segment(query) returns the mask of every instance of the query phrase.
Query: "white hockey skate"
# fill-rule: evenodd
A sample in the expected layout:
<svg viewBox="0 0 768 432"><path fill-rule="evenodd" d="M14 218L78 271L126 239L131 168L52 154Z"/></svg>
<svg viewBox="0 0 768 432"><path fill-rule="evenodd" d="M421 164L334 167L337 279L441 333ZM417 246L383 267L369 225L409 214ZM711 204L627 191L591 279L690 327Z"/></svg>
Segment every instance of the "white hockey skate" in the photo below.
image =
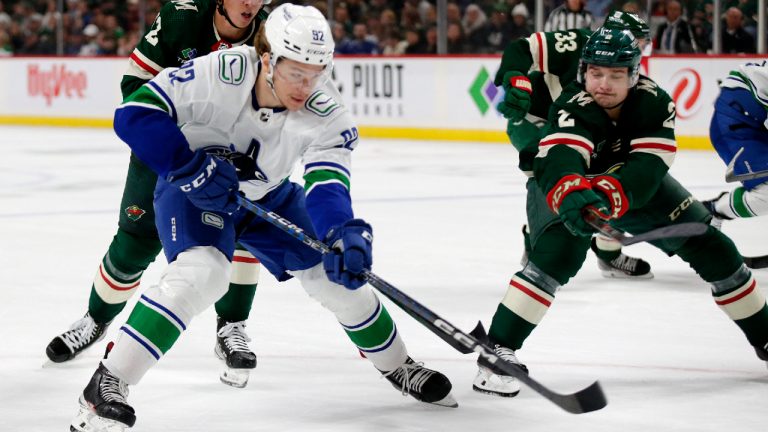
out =
<svg viewBox="0 0 768 432"><path fill-rule="evenodd" d="M473 383L473 390L482 393L503 397L515 397L519 392L521 387L519 381L515 378L508 375L496 366L490 363L481 355L478 359L478 372ZM494 347L494 353L503 361L514 364L522 369L527 373L527 367L520 362L517 358L514 350L496 344Z"/></svg>
<svg viewBox="0 0 768 432"><path fill-rule="evenodd" d="M220 374L220 379L222 383L238 388L243 388L247 385L250 375L250 371L256 367L257 361L256 355L251 351L247 343L252 340L245 331L245 322L227 322L220 317L217 317L217 338L214 352L218 358L224 362L224 368Z"/></svg>

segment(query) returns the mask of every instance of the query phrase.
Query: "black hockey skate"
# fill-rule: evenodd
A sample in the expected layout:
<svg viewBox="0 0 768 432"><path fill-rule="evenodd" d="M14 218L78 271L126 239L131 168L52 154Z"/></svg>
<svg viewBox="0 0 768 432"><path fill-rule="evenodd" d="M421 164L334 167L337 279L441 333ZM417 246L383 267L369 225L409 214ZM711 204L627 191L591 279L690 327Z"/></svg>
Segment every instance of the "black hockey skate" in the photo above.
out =
<svg viewBox="0 0 768 432"><path fill-rule="evenodd" d="M97 323L87 312L84 317L72 324L69 330L55 337L48 345L46 349L46 356L53 362L58 363L65 362L72 359L87 348L96 342L104 338L109 323Z"/></svg>
<svg viewBox="0 0 768 432"><path fill-rule="evenodd" d="M757 355L761 360L765 361L767 366L768 366L768 343L767 343L763 346L754 346Z"/></svg>
<svg viewBox="0 0 768 432"><path fill-rule="evenodd" d="M227 322L222 317L217 317L217 338L215 348L215 355L225 362L226 368L220 373L220 380L224 383L233 387L242 388L246 386L249 378L250 370L255 368L257 363L256 355L251 351L247 343L252 339L245 333L245 321L235 322Z"/></svg>
<svg viewBox="0 0 768 432"><path fill-rule="evenodd" d="M520 392L520 385L517 379L508 375L496 365L492 364L483 356L479 356L477 363L478 365L478 372L473 383L473 390L487 394L504 397L514 397ZM518 360L514 350L502 346L498 344L494 344L494 352L501 360L515 365L527 373L528 371L527 367Z"/></svg>
<svg viewBox="0 0 768 432"><path fill-rule="evenodd" d="M591 248L597 256L599 269L604 277L609 278L638 279L649 279L653 278L649 263L642 259L631 257L621 253L615 258L609 261L600 258L596 244L596 239L592 238Z"/></svg>
<svg viewBox="0 0 768 432"><path fill-rule="evenodd" d="M129 393L127 383L114 375L101 363L92 377L79 399L80 409L77 415L70 425L70 432L119 432L131 427L135 424L136 418L134 409L125 401Z"/></svg>
<svg viewBox="0 0 768 432"><path fill-rule="evenodd" d="M403 395L410 395L416 399L423 402L448 407L458 407L458 404L451 394L452 385L446 376L439 372L427 368L420 362L415 362L409 356L403 365L392 371L382 374L396 389L402 390Z"/></svg>

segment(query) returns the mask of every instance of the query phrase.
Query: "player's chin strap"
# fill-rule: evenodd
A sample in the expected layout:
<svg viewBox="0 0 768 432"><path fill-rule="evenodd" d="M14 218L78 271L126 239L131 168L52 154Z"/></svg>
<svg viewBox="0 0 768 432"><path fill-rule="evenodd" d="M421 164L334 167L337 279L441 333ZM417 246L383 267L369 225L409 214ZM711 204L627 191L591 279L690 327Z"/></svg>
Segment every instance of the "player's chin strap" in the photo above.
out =
<svg viewBox="0 0 768 432"><path fill-rule="evenodd" d="M266 73L265 79L272 93L276 100L280 101L276 93L274 88L273 77L277 62L277 57L270 52L269 69Z"/></svg>
<svg viewBox="0 0 768 432"><path fill-rule="evenodd" d="M248 26L244 27L239 27L233 23L228 14L228 13L224 7L223 2L223 0L217 0L217 9L218 13L222 15L231 26L237 29L242 30L247 28L253 25L255 20L251 22Z"/></svg>

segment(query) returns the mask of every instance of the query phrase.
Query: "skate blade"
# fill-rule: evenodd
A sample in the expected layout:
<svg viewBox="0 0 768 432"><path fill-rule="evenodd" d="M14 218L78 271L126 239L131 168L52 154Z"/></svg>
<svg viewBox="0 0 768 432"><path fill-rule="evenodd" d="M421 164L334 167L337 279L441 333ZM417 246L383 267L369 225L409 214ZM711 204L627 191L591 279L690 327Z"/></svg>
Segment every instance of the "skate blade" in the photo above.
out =
<svg viewBox="0 0 768 432"><path fill-rule="evenodd" d="M495 391L479 387L477 385L473 385L473 390L480 393L488 395L506 398L511 398L516 396L519 394L519 390L512 392L503 392Z"/></svg>
<svg viewBox="0 0 768 432"><path fill-rule="evenodd" d="M130 428L126 425L111 419L107 419L97 416L90 408L81 406L78 413L71 423L70 428L70 432L123 432Z"/></svg>
<svg viewBox="0 0 768 432"><path fill-rule="evenodd" d="M220 372L220 381L225 384L237 388L243 388L247 385L249 378L250 373L250 369L237 369L226 367Z"/></svg>
<svg viewBox="0 0 768 432"><path fill-rule="evenodd" d="M456 408L458 407L458 403L452 395L450 392L449 394L439 401L429 402L427 402L431 404L445 407Z"/></svg>
<svg viewBox="0 0 768 432"><path fill-rule="evenodd" d="M627 274L620 271L603 270L601 273L604 278L612 279L635 280L644 280L653 279L654 277L653 273L651 272L642 275L634 276L627 275Z"/></svg>

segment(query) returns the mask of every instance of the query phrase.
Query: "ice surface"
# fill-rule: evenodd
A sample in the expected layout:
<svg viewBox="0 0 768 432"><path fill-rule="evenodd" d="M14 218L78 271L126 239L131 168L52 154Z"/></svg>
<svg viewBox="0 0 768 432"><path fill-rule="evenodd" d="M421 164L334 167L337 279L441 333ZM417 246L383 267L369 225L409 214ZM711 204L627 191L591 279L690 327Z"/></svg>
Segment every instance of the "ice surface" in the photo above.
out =
<svg viewBox="0 0 768 432"><path fill-rule="evenodd" d="M245 390L230 388L218 382L220 364L213 355L215 314L212 308L196 319L171 352L132 390L129 400L137 410L136 431L486 431L750 431L764 430L768 416L768 369L758 360L738 329L713 302L708 287L679 258L669 258L646 244L629 247L625 252L651 261L656 278L647 282L602 279L592 253L578 276L559 293L553 307L519 353L535 378L561 392L572 392L600 379L610 404L602 411L578 416L566 413L525 387L517 399L498 399L471 391L476 357L461 355L385 299L413 357L447 374L453 381L458 410L428 406L401 396L357 352L332 317L294 282L279 284L263 271L248 327L259 362ZM68 364L45 367L45 345L85 312L92 278L115 230L129 151L109 130L94 130L0 127L0 278L4 295L0 307L0 431L64 431L77 410L77 399L103 353L105 341ZM375 230L375 272L467 332L481 319L487 326L512 274L518 270L522 247L520 228L524 222L524 177L518 172L516 151L509 145L364 140L355 152L353 191L356 215L369 221ZM722 181L725 167L713 152L679 151L672 173L699 198L708 198L729 187ZM768 254L765 218L726 223L724 228L745 255ZM155 283L166 262L161 258L144 274L143 287ZM756 271L757 280L764 292L768 276L765 271ZM118 325L111 326L108 338L114 337ZM128 308L115 321L124 322Z"/></svg>

